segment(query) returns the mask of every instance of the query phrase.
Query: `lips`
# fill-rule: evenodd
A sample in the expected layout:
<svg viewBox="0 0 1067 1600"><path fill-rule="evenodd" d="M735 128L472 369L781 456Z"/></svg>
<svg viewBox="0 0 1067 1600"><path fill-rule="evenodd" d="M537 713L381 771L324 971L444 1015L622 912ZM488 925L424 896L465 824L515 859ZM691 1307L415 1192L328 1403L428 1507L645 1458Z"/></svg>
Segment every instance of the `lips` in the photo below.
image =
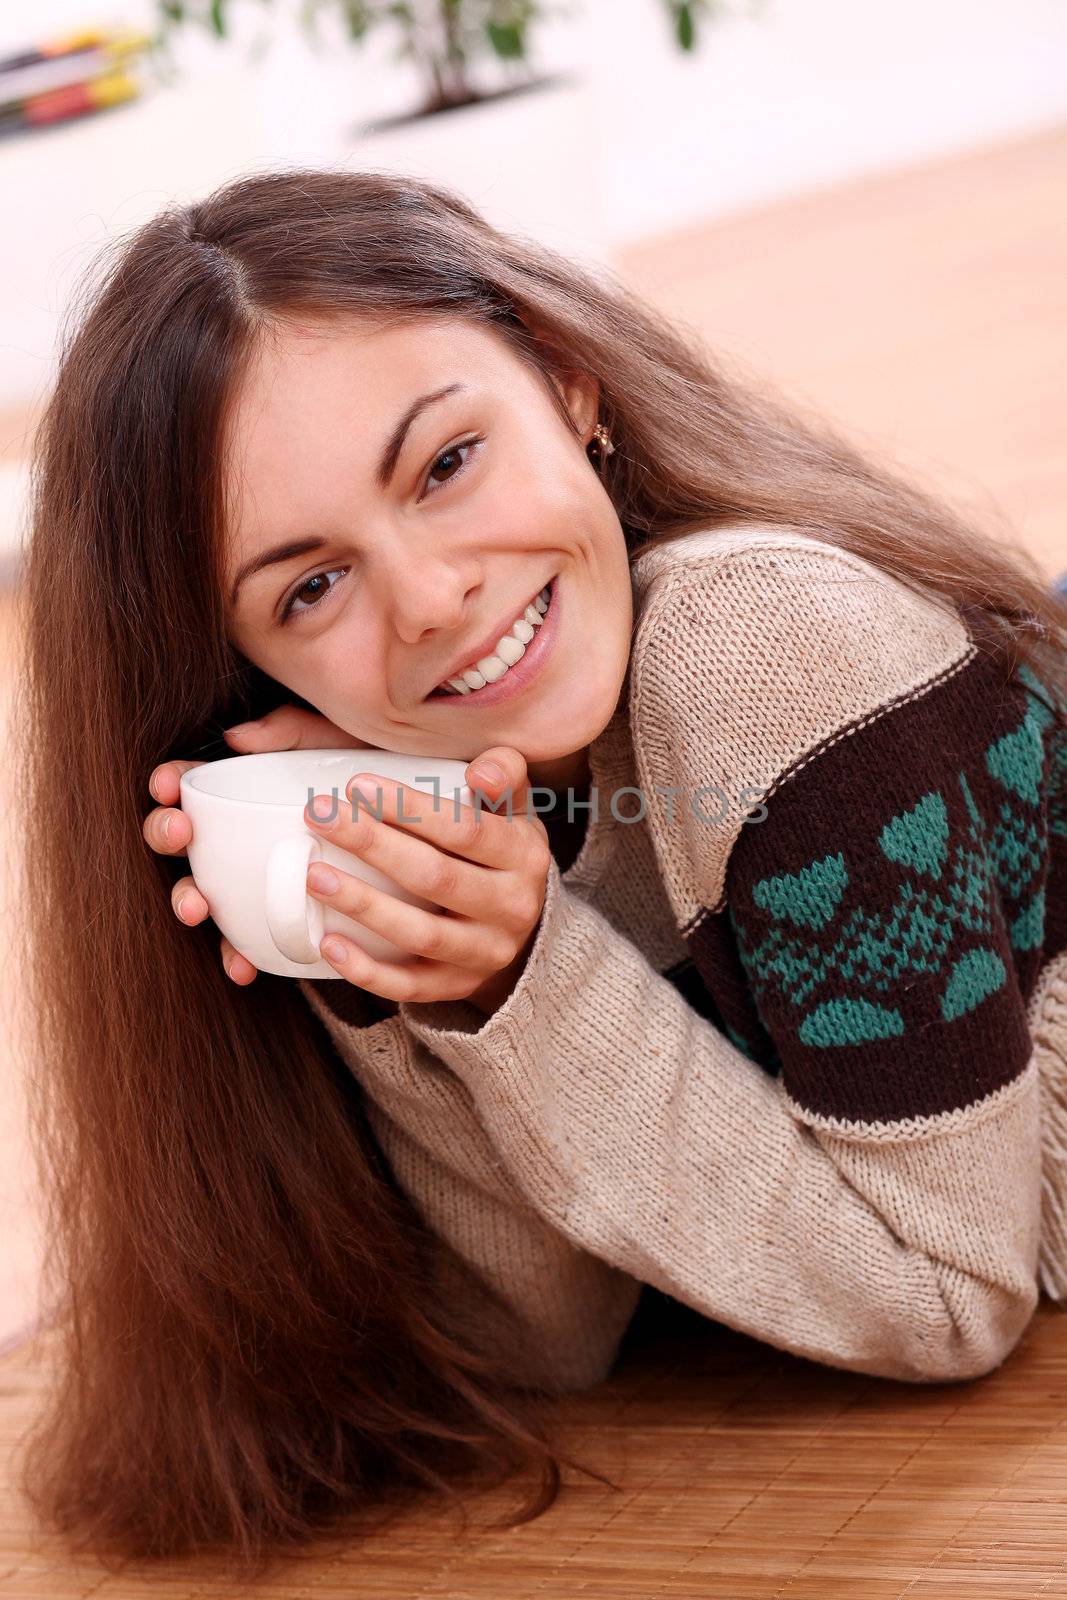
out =
<svg viewBox="0 0 1067 1600"><path fill-rule="evenodd" d="M464 670L468 670L474 667L478 659L493 653L498 642L523 614L525 610L549 584L542 584L540 588L533 592L532 596L512 612L508 613L501 624L483 642L481 646L462 656L456 664L441 675L425 698L447 694L447 690L442 688L449 678L460 676Z"/></svg>

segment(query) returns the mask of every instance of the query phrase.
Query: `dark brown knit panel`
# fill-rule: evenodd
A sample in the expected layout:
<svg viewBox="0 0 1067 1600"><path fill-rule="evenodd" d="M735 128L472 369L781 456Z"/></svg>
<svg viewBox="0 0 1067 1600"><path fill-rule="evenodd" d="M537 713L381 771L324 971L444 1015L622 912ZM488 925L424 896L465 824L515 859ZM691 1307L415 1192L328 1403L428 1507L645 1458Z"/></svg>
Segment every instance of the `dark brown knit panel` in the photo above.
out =
<svg viewBox="0 0 1067 1600"><path fill-rule="evenodd" d="M1063 840L1049 832L1055 814L1056 730L1039 694L983 651L957 672L839 738L788 775L768 800L766 820L745 825L728 862L726 913L761 1026L772 1041L787 1089L799 1103L819 1113L868 1122L929 1115L972 1103L1018 1075L1032 1054L1024 1008L1042 966L1063 944ZM739 1016L735 982L718 918L705 917L689 940L695 961L720 1010Z"/></svg>
<svg viewBox="0 0 1067 1600"><path fill-rule="evenodd" d="M711 1022L742 1052L774 1076L780 1067L774 1043L762 1023L738 953L734 932L726 912L714 915L707 913L686 941L693 956L665 974L695 1011Z"/></svg>

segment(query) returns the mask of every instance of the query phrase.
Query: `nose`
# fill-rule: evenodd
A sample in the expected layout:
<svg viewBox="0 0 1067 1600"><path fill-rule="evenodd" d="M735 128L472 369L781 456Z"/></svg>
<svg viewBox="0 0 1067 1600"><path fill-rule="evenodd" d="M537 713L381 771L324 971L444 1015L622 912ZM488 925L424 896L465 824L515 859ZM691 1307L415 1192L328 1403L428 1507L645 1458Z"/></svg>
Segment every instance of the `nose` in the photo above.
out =
<svg viewBox="0 0 1067 1600"><path fill-rule="evenodd" d="M471 607L471 597L479 586L480 578L469 563L456 564L434 559L421 551L408 550L390 563L380 574L382 611L397 636L409 644L419 644L429 633L444 633L461 626Z"/></svg>

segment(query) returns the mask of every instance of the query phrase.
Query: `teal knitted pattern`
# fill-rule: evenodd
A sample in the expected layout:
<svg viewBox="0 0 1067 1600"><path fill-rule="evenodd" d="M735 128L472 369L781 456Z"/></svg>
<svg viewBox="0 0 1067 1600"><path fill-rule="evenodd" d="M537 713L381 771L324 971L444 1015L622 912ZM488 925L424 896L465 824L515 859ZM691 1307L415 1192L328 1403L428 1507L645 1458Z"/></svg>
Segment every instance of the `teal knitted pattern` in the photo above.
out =
<svg viewBox="0 0 1067 1600"><path fill-rule="evenodd" d="M1025 666L1005 685L981 654L953 679L883 713L802 766L769 800L766 822L746 829L731 855L727 919L766 1040L750 1052L782 1070L793 1093L819 1109L855 1116L908 1115L962 1104L1024 1066L1028 1050L1019 1022L1019 995L1030 993L1046 946L1051 836L1063 833L1067 803L1067 732L1052 713L1048 688Z"/></svg>

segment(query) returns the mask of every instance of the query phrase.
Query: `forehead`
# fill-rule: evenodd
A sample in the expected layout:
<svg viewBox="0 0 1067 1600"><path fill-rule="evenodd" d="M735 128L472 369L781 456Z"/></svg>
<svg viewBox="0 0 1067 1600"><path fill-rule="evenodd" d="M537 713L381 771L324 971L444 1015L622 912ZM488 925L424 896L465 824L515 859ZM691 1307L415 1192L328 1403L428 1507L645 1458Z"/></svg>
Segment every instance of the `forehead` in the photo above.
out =
<svg viewBox="0 0 1067 1600"><path fill-rule="evenodd" d="M475 391L515 393L516 385L536 383L533 373L495 330L459 317L422 318L405 322L349 316L338 320L288 319L271 325L259 338L233 394L226 430L226 483L230 538L242 544L245 534L258 538L267 528L312 520L329 521L346 494L356 489L368 493L379 452L398 419L417 396L456 380Z"/></svg>
<svg viewBox="0 0 1067 1600"><path fill-rule="evenodd" d="M286 435L307 431L297 424L328 424L340 399L350 420L357 418L369 427L389 425L416 394L452 378L472 382L511 379L520 363L496 331L460 318L419 319L413 322L389 322L353 317L335 321L298 320L275 323L260 337L236 389L231 414L231 441L249 453L259 438L282 430Z"/></svg>

